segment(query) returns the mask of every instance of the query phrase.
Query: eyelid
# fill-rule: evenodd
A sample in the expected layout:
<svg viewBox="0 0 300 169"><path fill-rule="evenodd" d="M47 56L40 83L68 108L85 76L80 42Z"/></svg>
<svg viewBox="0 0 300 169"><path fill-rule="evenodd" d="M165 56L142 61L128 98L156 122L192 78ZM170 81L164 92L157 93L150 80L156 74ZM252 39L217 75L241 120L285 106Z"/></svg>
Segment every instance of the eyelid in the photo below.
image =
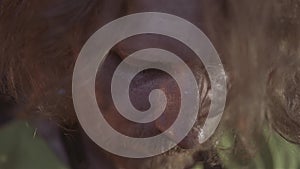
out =
<svg viewBox="0 0 300 169"><path fill-rule="evenodd" d="M126 48L121 45L118 44L114 46L111 50L113 53L117 55L123 60L128 56L130 55L130 53L129 49Z"/></svg>
<svg viewBox="0 0 300 169"><path fill-rule="evenodd" d="M172 53L172 52L162 49L152 48L148 48L146 49L142 49L135 51L131 52L133 53L125 52L123 51L125 50L113 50L114 53L124 60L121 62L125 63L126 66L135 67L137 68L141 66L139 65L164 65L170 68L173 68L173 70L180 68L181 64L181 62L179 62L176 60L172 60L170 59L166 60L161 57L170 57L170 55L166 56L165 53L165 52ZM153 61L151 54L156 55L157 55L162 58L160 60L154 59ZM128 58L128 56L134 54L134 53L138 53L140 54L136 55L133 57ZM173 56L174 54L177 58L177 55L173 53ZM153 50L153 54L152 52Z"/></svg>

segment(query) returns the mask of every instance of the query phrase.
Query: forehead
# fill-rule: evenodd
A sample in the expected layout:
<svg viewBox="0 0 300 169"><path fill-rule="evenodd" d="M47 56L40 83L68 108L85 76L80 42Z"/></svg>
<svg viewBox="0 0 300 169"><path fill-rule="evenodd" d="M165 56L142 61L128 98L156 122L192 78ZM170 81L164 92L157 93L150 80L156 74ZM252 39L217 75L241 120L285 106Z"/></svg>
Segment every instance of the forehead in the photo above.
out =
<svg viewBox="0 0 300 169"><path fill-rule="evenodd" d="M196 14L201 8L204 2L203 0L188 0L190 1L182 0L163 0L165 1L157 0L150 0L152 1L146 0L127 0L126 3L128 5L128 9L129 11L140 12L151 11L166 12L176 14L187 15L185 16Z"/></svg>
<svg viewBox="0 0 300 169"><path fill-rule="evenodd" d="M221 1L211 0L210 1L206 0L152 0L126 0L127 12L127 14L135 13L140 12L162 12L172 14L181 17L190 21L198 26L200 26L196 24L200 24L201 20L201 18L203 18L204 13L204 9L214 3L215 5L220 4Z"/></svg>

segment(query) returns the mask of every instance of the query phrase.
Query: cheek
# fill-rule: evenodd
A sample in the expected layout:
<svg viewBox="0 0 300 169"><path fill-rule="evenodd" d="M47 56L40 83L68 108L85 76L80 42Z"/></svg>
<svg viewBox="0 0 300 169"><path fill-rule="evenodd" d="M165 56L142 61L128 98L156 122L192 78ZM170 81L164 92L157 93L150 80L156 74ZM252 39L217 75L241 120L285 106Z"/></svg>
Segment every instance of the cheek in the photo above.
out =
<svg viewBox="0 0 300 169"><path fill-rule="evenodd" d="M104 62L102 68L98 72L96 82L96 91L95 89L98 105L104 117L107 121L114 129L123 134L128 136L135 137L150 137L159 134L159 132L156 128L154 122L151 123L141 124L133 122L127 119L120 114L116 108L113 102L111 92L111 84L113 73L116 68L122 61L119 56L114 54L115 53L110 53ZM130 101L133 106L137 109L141 111L146 111L149 107L148 94L152 89L157 87L152 85L146 80L147 78L141 72L134 79L130 86Z"/></svg>

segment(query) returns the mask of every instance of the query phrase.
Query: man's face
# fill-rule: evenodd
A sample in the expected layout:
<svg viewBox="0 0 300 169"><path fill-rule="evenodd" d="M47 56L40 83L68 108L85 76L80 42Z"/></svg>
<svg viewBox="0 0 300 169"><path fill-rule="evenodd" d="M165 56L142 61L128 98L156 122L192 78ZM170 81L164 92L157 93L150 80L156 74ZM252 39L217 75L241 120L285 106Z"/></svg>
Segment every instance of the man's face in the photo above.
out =
<svg viewBox="0 0 300 169"><path fill-rule="evenodd" d="M121 133L128 136L141 138L154 136L164 132L173 124L178 114L180 107L180 92L175 80L165 72L154 69L150 69L140 72L134 78L130 85L130 97L132 105L140 111L144 111L150 108L148 97L150 92L155 89L162 89L165 93L167 97L167 106L162 116L152 122L144 124L135 123L123 117L116 109L111 96L111 85L113 74L119 64L127 57L131 54L139 50L149 48L160 48L172 52L181 58L190 68L194 74L200 89L200 109L198 113L197 121L192 129L184 139L180 142L178 146L169 152L169 156L182 156L182 161L191 161L193 158L193 153L197 152L200 148L199 136L200 130L207 116L210 104L209 91L210 93L210 85L207 73L201 61L192 50L181 42L167 36L150 34L143 34L134 36L123 40L114 46L109 52L98 71L96 82L96 95L99 107L108 123L116 130ZM129 1L119 2L122 5L114 4L110 1L103 1L104 6L113 6L124 9L114 11L119 13L115 14L110 10L100 11L101 13L96 20L99 21L98 26L93 27L94 31L103 25L119 17L130 14L141 12L160 12L172 14L184 18L198 27L202 30L208 29L205 25L205 14L204 9L209 6L212 6L211 10L216 10L223 5L215 2L204 2L195 0L186 2L180 0L166 1L148 1ZM165 134L169 139L174 141L179 133L173 132ZM127 145L134 151L143 151L135 145ZM184 68L174 65L179 72ZM185 152L180 148L187 149L192 149ZM129 72L123 72L124 76ZM162 165L161 163L156 165Z"/></svg>
<svg viewBox="0 0 300 169"><path fill-rule="evenodd" d="M209 96L210 86L207 74L201 61L193 51L181 42L172 38L166 36L150 34L143 34L134 36L126 39L114 46L110 51L98 73L96 81L96 93L99 106L108 122L119 132L132 137L148 137L157 135L167 130L174 122L180 109L180 92L175 80L165 72L154 69L149 69L139 73L132 81L130 87L130 99L135 108L141 111L144 111L150 108L148 97L150 92L155 89L161 89L166 93L167 99L167 106L161 117L154 121L146 124L136 123L128 120L120 115L116 109L111 97L111 82L114 72L119 64L127 57L131 54L139 50L149 48L161 48L172 52L181 58L191 69L195 75L200 89L200 104L201 108L198 114L198 119L194 126L187 136L178 144L182 148L191 148L199 146L199 137L200 129L203 125L209 109L210 104L210 100ZM210 4L199 1L193 1L185 2L177 0L175 1L148 1L128 1L124 2L125 12L121 15L126 15L134 13L145 12L163 12L179 16L191 22L201 28L205 28L204 24L204 11L201 9ZM180 133L172 132L166 134L168 138L175 141ZM174 65L178 71L183 71L182 67ZM125 76L130 72L122 72ZM110 13L105 14L110 16Z"/></svg>

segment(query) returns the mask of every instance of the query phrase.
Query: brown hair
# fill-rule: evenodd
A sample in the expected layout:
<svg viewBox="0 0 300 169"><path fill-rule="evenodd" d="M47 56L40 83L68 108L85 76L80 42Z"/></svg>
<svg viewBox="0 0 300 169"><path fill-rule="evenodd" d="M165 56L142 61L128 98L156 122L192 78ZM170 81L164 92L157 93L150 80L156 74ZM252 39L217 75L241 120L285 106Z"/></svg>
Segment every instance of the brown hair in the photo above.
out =
<svg viewBox="0 0 300 169"><path fill-rule="evenodd" d="M18 103L23 103L28 110L42 112L52 118L57 117L65 122L70 121L75 121L70 90L71 82L72 71L78 51L87 39L99 26L91 24L95 18L100 17L99 12L105 4L101 1L93 0L79 0L75 1L65 0L47 2L35 0L27 1L0 0L0 7L0 57L0 93L13 96ZM228 0L222 0L219 7L211 9L209 5L215 5L214 1L208 2L208 9L205 13L205 24L206 32L220 53L222 60L229 75L232 87L228 96L228 102L224 117L224 125L230 128L236 129L242 143L248 147L252 146L255 139L245 139L261 137L261 127L265 121L266 109L274 104L266 104L266 97L275 97L266 93L270 72L287 64L299 60L300 47L300 0L255 0L251 1L247 0L238 1ZM271 121L275 129L277 124ZM283 118L291 118L288 116L279 116ZM272 121L272 111L269 115ZM283 97L278 94L276 97Z"/></svg>

